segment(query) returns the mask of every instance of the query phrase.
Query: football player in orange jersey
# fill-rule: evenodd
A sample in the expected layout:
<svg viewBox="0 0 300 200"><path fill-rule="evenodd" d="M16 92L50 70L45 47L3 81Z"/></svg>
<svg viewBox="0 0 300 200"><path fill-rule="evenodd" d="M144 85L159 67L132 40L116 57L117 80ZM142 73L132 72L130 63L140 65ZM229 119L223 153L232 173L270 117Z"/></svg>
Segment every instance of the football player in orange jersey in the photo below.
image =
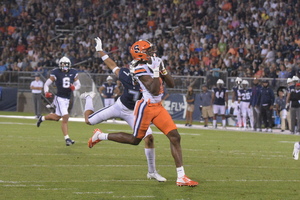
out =
<svg viewBox="0 0 300 200"><path fill-rule="evenodd" d="M143 98L136 103L134 112L135 114L135 122L133 134L123 132L111 133L104 133L99 129L95 129L93 136L89 139L88 144L90 148L102 140L109 140L121 143L125 143L134 145L138 145L144 137L151 122L169 138L170 142L171 152L174 159L177 171L177 186L188 186L195 187L199 182L193 181L186 176L184 170L182 158L182 154L180 142L181 138L179 134L176 126L167 110L162 106L161 101L163 94L163 81L170 87L174 87L174 81L172 77L165 68L161 59L153 55L152 49L153 45L149 41L143 40L139 40L132 45L130 52L133 58L136 62L133 67L132 71L142 90ZM97 41L97 45L101 45L102 50L102 43L100 39L100 42Z"/></svg>

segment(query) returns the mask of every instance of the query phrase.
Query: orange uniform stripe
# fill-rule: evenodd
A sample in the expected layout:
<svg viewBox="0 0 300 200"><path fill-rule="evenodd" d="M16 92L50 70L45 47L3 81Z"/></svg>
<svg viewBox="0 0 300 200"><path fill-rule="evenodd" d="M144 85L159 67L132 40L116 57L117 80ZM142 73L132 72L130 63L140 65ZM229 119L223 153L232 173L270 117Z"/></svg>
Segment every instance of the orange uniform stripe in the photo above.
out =
<svg viewBox="0 0 300 200"><path fill-rule="evenodd" d="M147 72L146 71L145 69L139 69L134 71L136 72L135 73Z"/></svg>

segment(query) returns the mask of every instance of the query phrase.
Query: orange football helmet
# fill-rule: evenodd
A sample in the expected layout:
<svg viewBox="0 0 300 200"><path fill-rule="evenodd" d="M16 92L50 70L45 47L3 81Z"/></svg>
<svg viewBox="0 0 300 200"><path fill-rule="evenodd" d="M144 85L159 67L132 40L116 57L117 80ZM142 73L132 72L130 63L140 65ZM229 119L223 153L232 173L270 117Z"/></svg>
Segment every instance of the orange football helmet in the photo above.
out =
<svg viewBox="0 0 300 200"><path fill-rule="evenodd" d="M150 50L153 45L153 44L146 40L140 40L136 42L131 46L130 51L131 55L134 60L144 60L146 61L150 59L150 55L146 53L150 53L148 51Z"/></svg>

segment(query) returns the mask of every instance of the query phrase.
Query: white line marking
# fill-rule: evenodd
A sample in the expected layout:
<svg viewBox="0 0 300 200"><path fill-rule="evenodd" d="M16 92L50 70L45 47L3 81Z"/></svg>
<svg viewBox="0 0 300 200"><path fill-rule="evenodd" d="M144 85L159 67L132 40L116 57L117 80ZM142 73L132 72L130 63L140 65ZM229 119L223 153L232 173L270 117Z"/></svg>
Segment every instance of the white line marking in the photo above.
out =
<svg viewBox="0 0 300 200"><path fill-rule="evenodd" d="M36 124L27 123L23 123L9 122L0 122L0 124L13 125L31 125L36 126Z"/></svg>
<svg viewBox="0 0 300 200"><path fill-rule="evenodd" d="M108 192L74 192L72 193L79 194L111 194L114 192L110 191Z"/></svg>
<svg viewBox="0 0 300 200"><path fill-rule="evenodd" d="M75 188L39 188L36 190L56 190L54 191L59 190L72 190Z"/></svg>
<svg viewBox="0 0 300 200"><path fill-rule="evenodd" d="M277 141L280 143L293 143L294 145L295 141Z"/></svg>
<svg viewBox="0 0 300 200"><path fill-rule="evenodd" d="M287 135L291 135L291 134L287 132L283 132L283 134L280 129L273 129L273 132L269 133L270 132L257 132L249 130L245 131L241 131L238 127L226 127L226 129L213 129L212 127L206 128L205 129L203 125L194 125L191 127L187 127L183 124L177 124L175 125L179 128L188 129L194 129L199 130L199 129L203 130L220 131L232 131L249 133L250 132L254 133L253 132L261 134L274 134ZM0 115L0 118L9 118L28 119L33 119L38 120L34 117L36 116L24 116L6 115ZM107 120L106 122L102 122L102 123L117 124L126 124L127 126L127 122L126 121L118 120ZM78 122L85 122L85 119L83 118L79 118L71 117L70 116L69 121ZM198 135L200 134L196 134L194 135ZM181 133L184 134L186 133Z"/></svg>
<svg viewBox="0 0 300 200"><path fill-rule="evenodd" d="M2 185L5 187L26 187L28 185Z"/></svg>
<svg viewBox="0 0 300 200"><path fill-rule="evenodd" d="M113 198L155 198L155 196L113 196Z"/></svg>

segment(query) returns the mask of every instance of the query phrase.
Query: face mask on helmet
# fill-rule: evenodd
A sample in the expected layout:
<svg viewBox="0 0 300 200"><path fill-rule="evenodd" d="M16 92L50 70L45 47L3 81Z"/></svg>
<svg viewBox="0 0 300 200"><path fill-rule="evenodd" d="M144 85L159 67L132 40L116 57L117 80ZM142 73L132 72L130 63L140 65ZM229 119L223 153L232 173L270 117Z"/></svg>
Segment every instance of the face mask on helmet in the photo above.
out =
<svg viewBox="0 0 300 200"><path fill-rule="evenodd" d="M136 42L131 46L131 47L130 51L131 55L134 60L142 61L146 61L150 60L151 54L152 53L151 50L153 46L153 44L148 41L144 40L140 40Z"/></svg>
<svg viewBox="0 0 300 200"><path fill-rule="evenodd" d="M61 71L68 72L71 66L71 62L69 58L65 57L62 57L59 61L59 68Z"/></svg>
<svg viewBox="0 0 300 200"><path fill-rule="evenodd" d="M238 77L237 77L235 81L235 82L238 86L241 85L242 81L242 79Z"/></svg>
<svg viewBox="0 0 300 200"><path fill-rule="evenodd" d="M247 80L243 80L241 83L243 88L246 89L248 87L249 83Z"/></svg>

